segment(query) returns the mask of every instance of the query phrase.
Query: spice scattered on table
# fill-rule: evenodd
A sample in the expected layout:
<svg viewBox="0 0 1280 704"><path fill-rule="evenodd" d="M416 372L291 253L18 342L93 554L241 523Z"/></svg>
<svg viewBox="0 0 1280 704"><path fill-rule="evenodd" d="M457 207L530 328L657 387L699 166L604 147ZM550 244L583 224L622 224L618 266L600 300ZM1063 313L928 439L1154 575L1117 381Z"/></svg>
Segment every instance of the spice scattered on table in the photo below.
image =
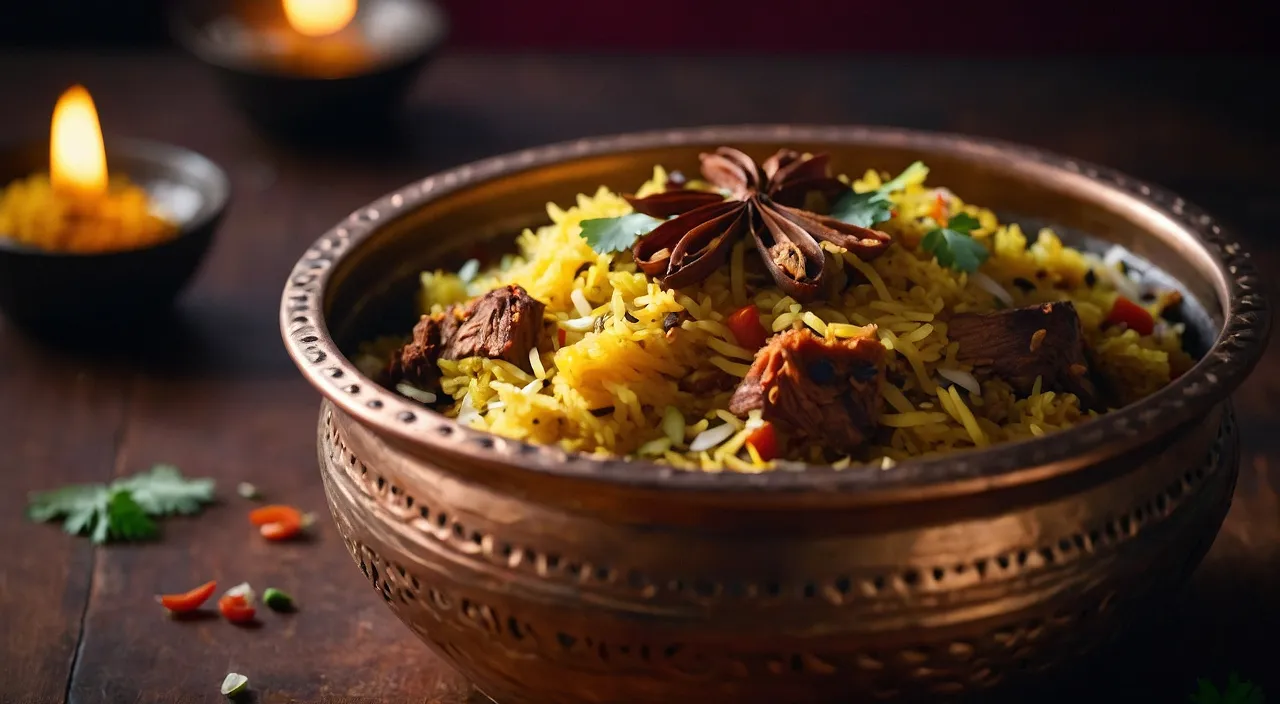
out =
<svg viewBox="0 0 1280 704"><path fill-rule="evenodd" d="M261 535L268 540L277 541L287 540L298 535L308 523L305 516L297 509L291 506L280 504L273 504L256 509L250 512L249 519L252 524L258 527Z"/></svg>
<svg viewBox="0 0 1280 704"><path fill-rule="evenodd" d="M185 593L177 594L162 595L157 597L159 602L172 613L188 613L198 608L207 601L216 589L216 581L210 581Z"/></svg>
<svg viewBox="0 0 1280 704"><path fill-rule="evenodd" d="M288 594L275 588L267 588L263 593L263 603L273 610L279 612L291 612L295 610L295 604L293 598Z"/></svg>
<svg viewBox="0 0 1280 704"><path fill-rule="evenodd" d="M259 490L254 484L247 482L240 482L237 486L237 492L239 496L248 500L258 500L262 498L261 492Z"/></svg>
<svg viewBox="0 0 1280 704"><path fill-rule="evenodd" d="M218 609L222 616L228 621L235 624L245 624L253 622L256 616L256 608L252 605L256 595L248 583L243 583L227 591L218 601Z"/></svg>
<svg viewBox="0 0 1280 704"><path fill-rule="evenodd" d="M221 685L221 694L230 698L234 698L247 690L248 684L248 678L241 674L232 672L227 674Z"/></svg>
<svg viewBox="0 0 1280 704"><path fill-rule="evenodd" d="M157 536L160 530L153 518L177 514L192 515L214 500L215 481L208 478L187 479L174 465L157 464L150 470L106 484L71 485L50 491L34 493L29 498L28 515L31 520L43 523L63 518L63 531L73 535L88 534L94 543L146 540Z"/></svg>

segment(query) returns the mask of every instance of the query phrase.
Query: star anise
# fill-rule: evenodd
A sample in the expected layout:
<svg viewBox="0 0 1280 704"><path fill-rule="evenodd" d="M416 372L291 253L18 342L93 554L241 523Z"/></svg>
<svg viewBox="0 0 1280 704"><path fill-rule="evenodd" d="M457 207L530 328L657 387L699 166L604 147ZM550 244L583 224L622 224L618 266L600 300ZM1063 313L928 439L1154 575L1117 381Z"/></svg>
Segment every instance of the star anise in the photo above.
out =
<svg viewBox="0 0 1280 704"><path fill-rule="evenodd" d="M819 291L825 274L825 256L818 241L827 241L868 260L882 253L892 240L887 233L854 225L803 208L811 194L820 194L828 204L850 188L830 175L827 155L805 158L794 150L782 149L758 166L749 156L734 148L720 147L713 153L700 155L702 177L723 193L682 189L669 190L643 198L626 198L636 211L657 218L671 218L637 240L632 249L635 262L645 273L672 288L688 286L706 278L724 262L735 241L749 234L777 285L790 296L801 301L812 299Z"/></svg>

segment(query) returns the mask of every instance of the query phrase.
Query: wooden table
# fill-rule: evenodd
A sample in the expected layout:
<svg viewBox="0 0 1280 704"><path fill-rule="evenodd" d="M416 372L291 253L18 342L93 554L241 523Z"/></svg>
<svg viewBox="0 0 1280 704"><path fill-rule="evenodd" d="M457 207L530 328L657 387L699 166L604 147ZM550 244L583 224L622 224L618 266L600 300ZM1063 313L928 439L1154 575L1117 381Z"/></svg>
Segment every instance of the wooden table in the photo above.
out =
<svg viewBox="0 0 1280 704"><path fill-rule="evenodd" d="M258 137L223 99L203 68L177 56L0 55L0 130L7 136L43 134L58 91L78 80L92 90L107 130L174 142L203 152L228 169L235 197L214 252L180 308L181 322L109 359L93 359L42 347L0 321L0 443L4 460L0 498L0 702L216 702L220 680L229 670L249 674L259 701L400 702L460 703L479 698L394 619L352 564L326 519L305 544L268 545L249 529L235 483L249 479L270 496L323 513L324 498L315 466L314 429L318 397L300 378L280 345L275 313L283 279L306 244L357 206L414 178L474 158L555 140L633 129L743 121L870 122L967 132L1028 142L1112 165L1184 192L1248 234L1265 272L1280 266L1280 246L1270 234L1280 216L1276 171L1280 150L1267 95L1249 78L1275 74L1273 65L1205 62L928 63L897 60L656 59L447 56L418 84L404 141L388 149L300 151L278 147ZM1199 676L1222 680L1233 670L1280 695L1280 437L1279 433L1280 349L1275 349L1238 395L1245 461L1234 506L1218 542L1184 598L1088 678L1057 684L1061 700L1184 702ZM167 521L160 543L99 548L23 518L26 492L133 473L163 460L191 475L217 477L223 502L198 518ZM152 600L155 593L188 588L209 579L283 588L298 597L302 610L249 631L215 619L171 622Z"/></svg>

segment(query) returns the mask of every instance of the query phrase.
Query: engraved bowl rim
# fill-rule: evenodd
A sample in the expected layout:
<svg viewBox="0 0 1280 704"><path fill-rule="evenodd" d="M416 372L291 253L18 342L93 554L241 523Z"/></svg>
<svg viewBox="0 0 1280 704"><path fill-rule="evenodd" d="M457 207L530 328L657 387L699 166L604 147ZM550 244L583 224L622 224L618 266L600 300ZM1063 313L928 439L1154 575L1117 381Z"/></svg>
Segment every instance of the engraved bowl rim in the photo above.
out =
<svg viewBox="0 0 1280 704"><path fill-rule="evenodd" d="M1194 419L1229 395L1254 368L1267 344L1271 312L1249 253L1208 213L1169 191L1115 170L1025 145L958 134L864 125L743 124L647 131L586 138L522 150L457 166L411 183L360 208L316 240L297 263L285 284L280 307L281 333L288 352L308 381L341 410L376 432L469 462L489 462L533 476L546 475L647 489L717 492L857 492L870 503L955 496L1043 480L1077 470L1138 446ZM717 473L681 470L643 460L593 456L515 440L468 428L372 382L339 350L329 332L324 310L331 274L351 250L396 218L459 190L527 170L587 158L646 149L789 142L910 148L1019 169L1034 178L1085 185L1099 195L1138 210L1151 226L1173 227L1211 261L1220 279L1215 285L1223 310L1223 325L1208 351L1192 369L1156 393L1116 411L1048 436L898 462L889 471L868 464L837 470L825 465L797 464L798 472L781 469L759 474Z"/></svg>

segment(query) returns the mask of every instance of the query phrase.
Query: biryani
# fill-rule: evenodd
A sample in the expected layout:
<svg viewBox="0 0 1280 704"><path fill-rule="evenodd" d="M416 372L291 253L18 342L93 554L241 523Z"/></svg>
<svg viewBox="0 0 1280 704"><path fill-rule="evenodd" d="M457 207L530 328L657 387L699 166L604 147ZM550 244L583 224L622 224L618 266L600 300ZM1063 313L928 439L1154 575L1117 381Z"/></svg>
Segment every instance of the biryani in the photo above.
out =
<svg viewBox="0 0 1280 704"><path fill-rule="evenodd" d="M653 178L628 195L602 188L568 206L547 204L548 224L519 234L515 252L487 265L471 259L458 271L432 271L421 274L420 319L411 332L365 343L357 359L364 372L381 383L470 427L570 451L648 459L688 470L758 472L822 462L840 468L863 462L889 468L896 461L1046 435L1149 395L1189 369L1194 360L1183 350L1178 292L1145 289L1129 275L1121 258L1072 249L1049 228L1030 233L928 179L928 166L916 162L897 176L871 169L857 179L831 175L827 157L782 150L759 164L740 150L724 147L703 155L698 179L655 167Z"/></svg>

